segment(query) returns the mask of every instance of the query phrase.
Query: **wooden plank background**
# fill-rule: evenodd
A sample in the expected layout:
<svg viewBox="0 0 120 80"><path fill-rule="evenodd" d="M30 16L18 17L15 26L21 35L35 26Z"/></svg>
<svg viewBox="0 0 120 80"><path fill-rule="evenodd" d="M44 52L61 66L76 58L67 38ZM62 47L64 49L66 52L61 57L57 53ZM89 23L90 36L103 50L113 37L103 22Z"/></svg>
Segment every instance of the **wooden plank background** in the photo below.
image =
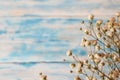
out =
<svg viewBox="0 0 120 80"><path fill-rule="evenodd" d="M51 80L73 80L73 76L76 74L70 74L69 72L70 68L69 67L69 63L62 62L64 58L68 61L72 61L65 54L68 49L72 49L74 54L79 55L80 55L82 60L86 57L86 51L84 48L80 47L80 39L81 39L83 35L79 32L80 22L83 20L87 21L87 15L92 13L93 14L100 18L106 18L110 16L114 15L115 12L120 11L120 1L118 0L98 0L100 1L94 0L0 0L0 73L0 80L39 80L39 73L42 72L48 75L48 79Z"/></svg>

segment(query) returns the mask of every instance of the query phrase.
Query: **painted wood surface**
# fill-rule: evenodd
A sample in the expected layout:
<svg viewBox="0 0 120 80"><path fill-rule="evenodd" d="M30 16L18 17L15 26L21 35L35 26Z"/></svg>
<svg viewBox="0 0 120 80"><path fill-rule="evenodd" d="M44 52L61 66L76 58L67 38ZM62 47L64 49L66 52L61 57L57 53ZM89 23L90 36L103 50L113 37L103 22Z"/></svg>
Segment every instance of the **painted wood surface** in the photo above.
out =
<svg viewBox="0 0 120 80"><path fill-rule="evenodd" d="M86 56L86 51L84 48L80 47L80 39L82 38L83 34L79 31L80 23L83 20L87 21L87 15L91 13L93 13L98 17L95 21L99 18L104 18L110 16L111 16L116 12L120 10L120 1L118 0L98 0L100 1L94 0L0 0L0 80L40 80L39 77L39 73L42 72L48 75L48 79L51 80L73 80L73 76L76 74L70 74L69 72L70 68L69 67L69 63L63 61L65 58L68 62L73 60L67 57L66 56L66 52L68 49L72 49L74 54L79 55L83 60Z"/></svg>

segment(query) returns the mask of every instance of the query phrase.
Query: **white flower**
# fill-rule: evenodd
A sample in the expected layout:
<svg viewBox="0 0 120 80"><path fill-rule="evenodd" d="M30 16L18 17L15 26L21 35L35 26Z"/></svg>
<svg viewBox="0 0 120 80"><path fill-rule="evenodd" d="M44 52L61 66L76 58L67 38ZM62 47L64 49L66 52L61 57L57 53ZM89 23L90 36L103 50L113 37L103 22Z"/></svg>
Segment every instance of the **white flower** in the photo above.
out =
<svg viewBox="0 0 120 80"><path fill-rule="evenodd" d="M88 16L89 21L90 20L93 20L94 19L94 15L92 14Z"/></svg>
<svg viewBox="0 0 120 80"><path fill-rule="evenodd" d="M66 53L67 56L72 56L72 50L68 50Z"/></svg>

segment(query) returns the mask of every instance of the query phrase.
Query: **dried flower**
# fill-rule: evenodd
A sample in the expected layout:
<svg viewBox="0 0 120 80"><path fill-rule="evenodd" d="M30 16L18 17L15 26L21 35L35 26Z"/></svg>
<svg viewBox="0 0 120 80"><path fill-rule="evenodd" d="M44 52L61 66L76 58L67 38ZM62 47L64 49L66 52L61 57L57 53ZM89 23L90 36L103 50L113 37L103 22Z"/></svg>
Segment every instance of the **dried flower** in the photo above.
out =
<svg viewBox="0 0 120 80"><path fill-rule="evenodd" d="M67 56L72 56L72 50L68 50L66 53Z"/></svg>
<svg viewBox="0 0 120 80"><path fill-rule="evenodd" d="M45 75L41 75L41 80L47 80L47 76Z"/></svg>
<svg viewBox="0 0 120 80"><path fill-rule="evenodd" d="M99 45L96 45L95 48L96 50L100 50L101 49Z"/></svg>
<svg viewBox="0 0 120 80"><path fill-rule="evenodd" d="M92 80L96 80L98 79L94 77Z"/></svg>
<svg viewBox="0 0 120 80"><path fill-rule="evenodd" d="M76 80L81 80L79 76L77 76L73 79Z"/></svg>
<svg viewBox="0 0 120 80"><path fill-rule="evenodd" d="M100 62L100 66L103 67L105 64L105 62Z"/></svg>
<svg viewBox="0 0 120 80"><path fill-rule="evenodd" d="M86 35L89 35L90 33L86 28L85 31L84 31Z"/></svg>
<svg viewBox="0 0 120 80"><path fill-rule="evenodd" d="M120 17L120 12L117 12L115 15L118 17Z"/></svg>
<svg viewBox="0 0 120 80"><path fill-rule="evenodd" d="M91 42L90 41L86 41L85 44L86 46L90 46L91 44Z"/></svg>
<svg viewBox="0 0 120 80"><path fill-rule="evenodd" d="M82 72L82 68L78 68L77 73L81 74Z"/></svg>
<svg viewBox="0 0 120 80"><path fill-rule="evenodd" d="M71 68L75 68L76 66L76 64L72 63L70 65Z"/></svg>
<svg viewBox="0 0 120 80"><path fill-rule="evenodd" d="M96 34L98 38L101 38L102 36L103 35L99 32Z"/></svg>
<svg viewBox="0 0 120 80"><path fill-rule="evenodd" d="M97 26L99 26L104 22L101 20L99 20L96 22Z"/></svg>
<svg viewBox="0 0 120 80"><path fill-rule="evenodd" d="M93 20L94 19L94 15L92 14L88 16L89 21L90 20Z"/></svg>

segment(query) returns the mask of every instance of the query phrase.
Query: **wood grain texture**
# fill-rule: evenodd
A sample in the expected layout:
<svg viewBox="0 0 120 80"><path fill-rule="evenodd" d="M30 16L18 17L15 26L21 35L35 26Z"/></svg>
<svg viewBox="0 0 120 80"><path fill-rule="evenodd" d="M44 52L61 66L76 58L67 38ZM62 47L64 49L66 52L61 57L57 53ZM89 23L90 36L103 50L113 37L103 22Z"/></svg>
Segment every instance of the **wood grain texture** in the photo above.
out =
<svg viewBox="0 0 120 80"><path fill-rule="evenodd" d="M98 17L103 19L106 20L105 17L107 18L112 15L116 12L120 10L120 0L0 0L0 73L0 80L39 80L39 73L42 72L47 75L48 75L48 80L73 80L73 76L77 74L70 74L69 72L70 68L69 67L69 63L63 61L65 58L68 62L73 60L67 57L66 56L66 52L68 49L72 49L75 55L79 55L82 60L86 57L86 51L84 48L80 47L80 40L82 37L84 35L79 32L80 22L83 20L87 21L87 15L92 13L93 14L97 15L97 19L95 21L99 18Z"/></svg>

